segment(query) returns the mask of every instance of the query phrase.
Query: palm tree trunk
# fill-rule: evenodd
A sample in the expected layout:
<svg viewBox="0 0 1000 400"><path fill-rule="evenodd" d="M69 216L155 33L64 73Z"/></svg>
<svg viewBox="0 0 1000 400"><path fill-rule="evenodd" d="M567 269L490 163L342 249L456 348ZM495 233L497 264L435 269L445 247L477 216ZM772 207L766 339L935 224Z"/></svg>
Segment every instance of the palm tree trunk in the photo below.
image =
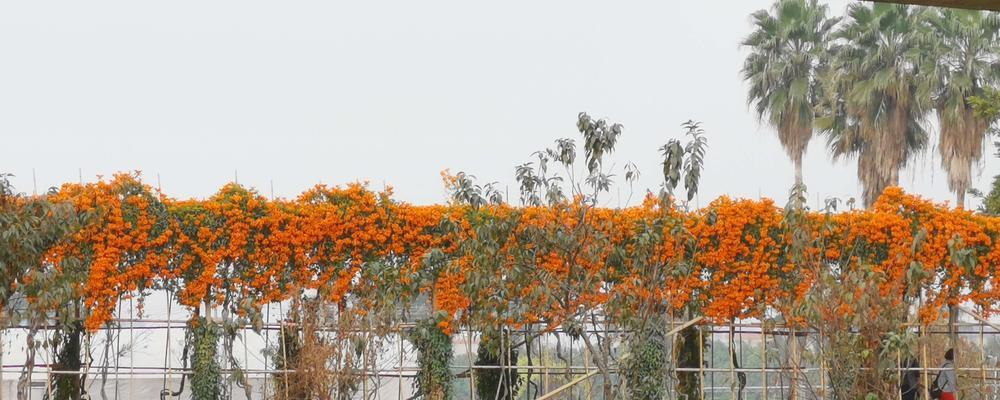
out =
<svg viewBox="0 0 1000 400"><path fill-rule="evenodd" d="M966 190L964 188L960 188L962 189L956 191L956 207L963 209L965 208L965 195Z"/></svg>
<svg viewBox="0 0 1000 400"><path fill-rule="evenodd" d="M793 160L795 172L795 182L794 182L796 186L803 186L802 161L802 155L800 154L795 157L795 159Z"/></svg>

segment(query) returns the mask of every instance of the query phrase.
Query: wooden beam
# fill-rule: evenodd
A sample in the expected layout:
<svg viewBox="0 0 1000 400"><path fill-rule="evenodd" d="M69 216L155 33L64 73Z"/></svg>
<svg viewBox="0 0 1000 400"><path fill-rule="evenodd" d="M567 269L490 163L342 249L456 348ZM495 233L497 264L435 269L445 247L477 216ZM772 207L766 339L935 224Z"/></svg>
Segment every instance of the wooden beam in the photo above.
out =
<svg viewBox="0 0 1000 400"><path fill-rule="evenodd" d="M964 307L959 307L960 310L971 316L979 322L988 326L996 330L1000 331L1000 325L991 322L982 316L973 311L968 309Z"/></svg>
<svg viewBox="0 0 1000 400"><path fill-rule="evenodd" d="M547 400L576 385L596 375L600 371L594 370L585 375L581 376L566 384L555 389L554 390L539 397L537 400Z"/></svg>
<svg viewBox="0 0 1000 400"><path fill-rule="evenodd" d="M1000 0L867 0L882 3L892 3L942 7L970 9L977 10L985 10L1000 11Z"/></svg>
<svg viewBox="0 0 1000 400"><path fill-rule="evenodd" d="M668 337L675 335L686 328L691 326L701 321L704 317L700 316L688 321L672 330L665 335Z"/></svg>

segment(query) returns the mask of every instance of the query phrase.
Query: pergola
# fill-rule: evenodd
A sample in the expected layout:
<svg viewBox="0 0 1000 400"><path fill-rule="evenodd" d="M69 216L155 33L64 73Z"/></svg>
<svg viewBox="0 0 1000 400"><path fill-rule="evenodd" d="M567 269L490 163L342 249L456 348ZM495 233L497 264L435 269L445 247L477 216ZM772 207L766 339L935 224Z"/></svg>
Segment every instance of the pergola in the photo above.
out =
<svg viewBox="0 0 1000 400"><path fill-rule="evenodd" d="M870 0L875 2L890 3L908 4L957 8L1000 11L1000 0Z"/></svg>

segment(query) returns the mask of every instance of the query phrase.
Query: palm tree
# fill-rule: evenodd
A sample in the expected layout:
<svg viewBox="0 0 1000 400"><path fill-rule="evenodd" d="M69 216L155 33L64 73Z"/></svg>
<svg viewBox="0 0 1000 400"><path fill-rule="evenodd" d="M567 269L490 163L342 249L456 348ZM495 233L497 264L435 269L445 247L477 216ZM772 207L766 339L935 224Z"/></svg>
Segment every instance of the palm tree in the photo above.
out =
<svg viewBox="0 0 1000 400"><path fill-rule="evenodd" d="M747 103L753 106L760 120L766 120L768 124L777 130L779 141L795 165L795 184L802 184L802 158L812 137L815 111L816 68L827 49L829 36L839 19L827 17L828 6L818 4L818 0L778 0L769 10L759 10L750 16L756 29L740 43L751 50L743 65L742 75L749 85Z"/></svg>
<svg viewBox="0 0 1000 400"><path fill-rule="evenodd" d="M934 61L928 50L932 30L921 22L926 9L912 6L879 4L873 6L856 3L849 7L846 22L835 35L839 43L832 48L833 58L821 68L825 99L821 107L824 114L816 123L827 136L827 143L835 158L857 157L857 176L863 187L862 197L865 205L871 205L886 187L897 185L899 172L915 154L926 148L928 136L923 124L931 107L932 74L925 72L935 68L927 65Z"/></svg>
<svg viewBox="0 0 1000 400"><path fill-rule="evenodd" d="M955 193L957 206L965 207L965 195L971 184L971 166L982 158L985 138L989 132L990 120L977 117L969 101L970 97L987 95L986 90L1000 80L1000 16L994 13L951 9L941 9L928 16L927 22L935 34L936 54L940 61L936 64L938 81L935 99L935 104L941 127L939 149L942 166L947 173L949 189Z"/></svg>

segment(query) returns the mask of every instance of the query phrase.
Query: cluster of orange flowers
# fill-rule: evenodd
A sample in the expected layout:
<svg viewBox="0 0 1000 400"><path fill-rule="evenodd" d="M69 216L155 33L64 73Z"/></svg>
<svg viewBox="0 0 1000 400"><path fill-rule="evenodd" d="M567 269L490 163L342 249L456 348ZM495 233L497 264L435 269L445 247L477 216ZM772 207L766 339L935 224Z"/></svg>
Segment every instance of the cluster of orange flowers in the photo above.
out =
<svg viewBox="0 0 1000 400"><path fill-rule="evenodd" d="M366 310L376 301L399 301L358 294L388 290L413 295L427 293L434 308L442 313L440 328L450 332L455 322L519 324L541 322L556 325L598 307L611 316L623 308L653 305L666 310L694 309L712 319L758 317L771 310L793 316L823 270L835 276L861 270L872 277L882 295L902 302L922 298L921 317L932 320L943 305L971 301L990 311L1000 299L996 268L1000 263L1000 219L944 207L890 188L871 209L840 212L802 211L796 219L770 201L718 199L699 211L685 212L651 197L638 206L619 209L593 207L576 200L548 207L442 205L416 206L394 201L391 191L375 193L358 184L341 187L317 186L293 200L269 200L251 190L230 183L209 199L179 201L163 196L142 183L134 173L95 183L64 185L52 199L68 202L91 218L67 243L50 250L47 265L58 270L77 260L84 273L65 275L89 311L84 325L93 331L109 321L119 300L152 288L170 289L180 303L196 309L201 304L223 304L246 311L313 291L334 304ZM392 273L365 273L376 265L389 266ZM845 303L842 312L868 312Z"/></svg>

